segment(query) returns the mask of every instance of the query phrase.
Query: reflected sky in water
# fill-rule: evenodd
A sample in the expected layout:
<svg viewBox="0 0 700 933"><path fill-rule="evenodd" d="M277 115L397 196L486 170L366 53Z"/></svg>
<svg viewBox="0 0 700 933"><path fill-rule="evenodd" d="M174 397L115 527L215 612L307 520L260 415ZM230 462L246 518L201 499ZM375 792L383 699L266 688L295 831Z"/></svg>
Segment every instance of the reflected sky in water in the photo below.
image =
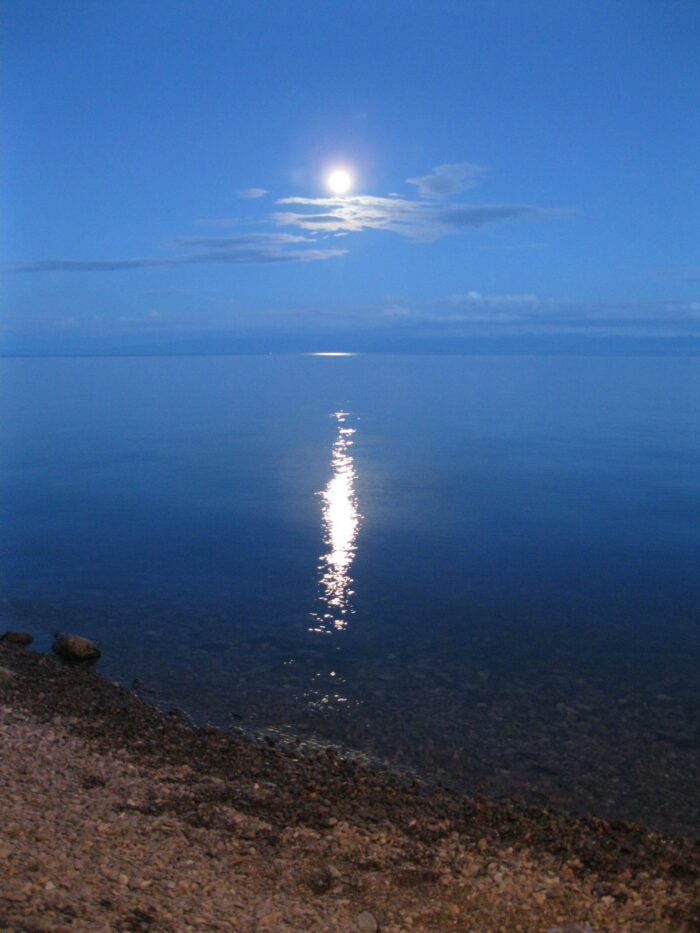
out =
<svg viewBox="0 0 700 933"><path fill-rule="evenodd" d="M352 611L353 582L350 571L356 552L356 544L360 520L355 489L356 473L352 453L353 437L356 429L347 426L349 412L339 411L333 415L337 423L337 433L332 449L331 463L332 475L325 487L318 494L322 501L322 518L325 552L321 555L319 565L319 594L320 608L313 612L311 631L327 634L345 629Z"/></svg>
<svg viewBox="0 0 700 933"><path fill-rule="evenodd" d="M51 632L69 627L102 643L101 672L124 683L139 677L163 704L180 706L203 722L313 734L470 788L482 782L490 794L556 791L559 800L629 818L666 815L653 823L683 829L697 822L697 692L700 525L700 380L696 358L358 357L157 357L2 360L0 478L3 487L0 529L0 614L4 628L29 630L48 650Z"/></svg>

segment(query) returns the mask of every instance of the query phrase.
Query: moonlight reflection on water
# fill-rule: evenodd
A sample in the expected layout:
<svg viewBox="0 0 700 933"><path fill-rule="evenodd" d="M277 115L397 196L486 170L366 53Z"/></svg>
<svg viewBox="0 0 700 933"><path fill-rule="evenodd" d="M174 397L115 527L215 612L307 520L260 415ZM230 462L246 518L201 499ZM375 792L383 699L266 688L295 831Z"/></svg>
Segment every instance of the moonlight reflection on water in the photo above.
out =
<svg viewBox="0 0 700 933"><path fill-rule="evenodd" d="M334 413L337 424L337 435L333 445L331 462L332 474L328 484L318 493L322 500L322 519L325 545L327 549L319 561L320 609L312 614L313 622L312 631L326 634L346 629L349 615L353 612L351 598L354 594L350 570L356 551L356 542L360 521L355 490L356 473L351 451L355 429L346 426L348 412L341 411Z"/></svg>

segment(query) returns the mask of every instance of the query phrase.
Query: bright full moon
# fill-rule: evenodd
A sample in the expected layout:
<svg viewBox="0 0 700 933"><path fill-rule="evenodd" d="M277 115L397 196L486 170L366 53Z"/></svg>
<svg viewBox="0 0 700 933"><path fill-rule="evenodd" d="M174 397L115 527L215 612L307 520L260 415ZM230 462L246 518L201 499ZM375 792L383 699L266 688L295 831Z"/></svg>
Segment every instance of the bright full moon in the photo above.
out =
<svg viewBox="0 0 700 933"><path fill-rule="evenodd" d="M329 174L327 180L328 187L333 194L340 195L346 194L350 188L352 183L352 179L349 173L343 169L336 169Z"/></svg>

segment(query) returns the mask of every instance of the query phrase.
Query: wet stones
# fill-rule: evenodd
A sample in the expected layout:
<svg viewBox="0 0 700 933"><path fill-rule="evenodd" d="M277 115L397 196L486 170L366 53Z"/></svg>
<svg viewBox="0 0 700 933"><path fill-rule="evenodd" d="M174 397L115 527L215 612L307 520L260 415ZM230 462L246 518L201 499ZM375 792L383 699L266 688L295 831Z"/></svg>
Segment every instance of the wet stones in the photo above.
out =
<svg viewBox="0 0 700 933"><path fill-rule="evenodd" d="M101 656L101 652L95 643L84 637L75 635L63 635L59 633L54 636L53 649L56 654L64 660L77 662L97 659Z"/></svg>
<svg viewBox="0 0 700 933"><path fill-rule="evenodd" d="M25 647L31 644L33 640L33 636L29 633L20 631L9 630L0 635L0 641L7 643Z"/></svg>

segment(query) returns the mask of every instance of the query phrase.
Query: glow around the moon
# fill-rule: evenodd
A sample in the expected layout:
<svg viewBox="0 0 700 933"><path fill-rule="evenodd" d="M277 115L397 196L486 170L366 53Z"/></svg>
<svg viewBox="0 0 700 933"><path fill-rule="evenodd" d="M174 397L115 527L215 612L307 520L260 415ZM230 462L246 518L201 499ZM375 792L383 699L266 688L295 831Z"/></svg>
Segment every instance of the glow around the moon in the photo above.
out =
<svg viewBox="0 0 700 933"><path fill-rule="evenodd" d="M341 168L332 170L327 177L327 186L332 193L338 195L344 195L349 191L352 185L352 178L349 172Z"/></svg>

